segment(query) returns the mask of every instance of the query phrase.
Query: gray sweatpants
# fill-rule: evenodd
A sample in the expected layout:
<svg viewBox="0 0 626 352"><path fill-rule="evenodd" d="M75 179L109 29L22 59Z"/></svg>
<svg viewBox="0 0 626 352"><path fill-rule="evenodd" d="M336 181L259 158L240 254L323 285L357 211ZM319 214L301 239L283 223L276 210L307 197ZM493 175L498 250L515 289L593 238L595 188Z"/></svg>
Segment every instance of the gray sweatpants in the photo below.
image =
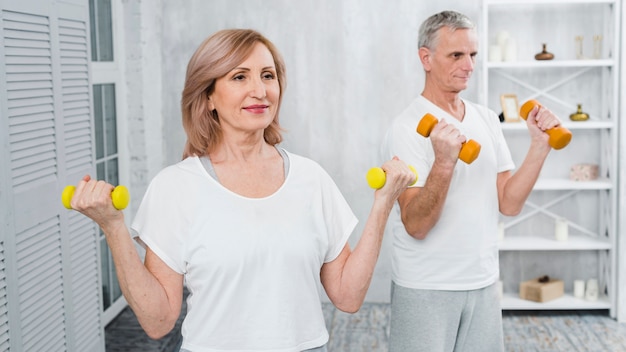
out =
<svg viewBox="0 0 626 352"><path fill-rule="evenodd" d="M391 297L390 344L389 352L415 352L419 351L432 352L466 352L482 351L495 352L504 351L502 324L502 315L499 297L495 284L482 289L467 291L448 291L411 289L392 283Z"/></svg>

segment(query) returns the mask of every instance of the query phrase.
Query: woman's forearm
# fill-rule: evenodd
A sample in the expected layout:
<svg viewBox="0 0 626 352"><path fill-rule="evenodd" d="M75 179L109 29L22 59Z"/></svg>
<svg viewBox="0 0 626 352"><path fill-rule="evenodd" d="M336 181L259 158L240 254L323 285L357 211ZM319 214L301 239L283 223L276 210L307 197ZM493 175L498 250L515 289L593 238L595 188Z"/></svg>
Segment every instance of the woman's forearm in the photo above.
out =
<svg viewBox="0 0 626 352"><path fill-rule="evenodd" d="M180 298L175 294L169 294L164 286L150 270L142 262L127 228L123 222L108 228L103 228L112 256L121 290L129 305L137 317L139 322L149 336L156 339L165 335L172 329L179 316L182 296L182 277L180 285Z"/></svg>

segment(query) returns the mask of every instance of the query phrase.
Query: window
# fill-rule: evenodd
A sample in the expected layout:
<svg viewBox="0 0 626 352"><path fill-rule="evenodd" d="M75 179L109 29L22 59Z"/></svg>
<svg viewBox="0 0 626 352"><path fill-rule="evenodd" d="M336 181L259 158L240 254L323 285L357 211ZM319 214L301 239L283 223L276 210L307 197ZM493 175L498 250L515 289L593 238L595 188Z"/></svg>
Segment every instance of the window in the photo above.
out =
<svg viewBox="0 0 626 352"><path fill-rule="evenodd" d="M122 81L119 66L119 55L114 55L116 46L114 10L119 3L111 0L89 0L90 9L91 49L91 77L93 97L95 152L96 177L109 183L115 185L122 183L118 145L119 127L119 90ZM122 295L110 251L103 233L100 231L99 243L101 276L102 280L103 324L108 324L126 306L126 302Z"/></svg>
<svg viewBox="0 0 626 352"><path fill-rule="evenodd" d="M119 184L118 154L117 141L116 105L115 98L115 84L93 84L94 125L95 133L97 179L104 180L109 183L115 185ZM108 248L104 234L100 230L100 244L102 279L103 301L103 309L105 310L111 306L115 301L121 297L121 292L109 248Z"/></svg>

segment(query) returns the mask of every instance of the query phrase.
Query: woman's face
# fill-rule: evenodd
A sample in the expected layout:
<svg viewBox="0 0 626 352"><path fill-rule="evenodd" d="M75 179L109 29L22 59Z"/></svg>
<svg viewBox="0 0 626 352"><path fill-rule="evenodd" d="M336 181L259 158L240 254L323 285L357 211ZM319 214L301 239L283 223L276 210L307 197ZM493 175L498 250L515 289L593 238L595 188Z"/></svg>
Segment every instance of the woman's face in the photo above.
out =
<svg viewBox="0 0 626 352"><path fill-rule="evenodd" d="M215 81L214 91L209 97L209 109L217 111L222 129L224 133L243 132L248 133L262 131L273 121L278 107L280 89L272 54L263 43L257 43L248 57L235 68L225 75Z"/></svg>

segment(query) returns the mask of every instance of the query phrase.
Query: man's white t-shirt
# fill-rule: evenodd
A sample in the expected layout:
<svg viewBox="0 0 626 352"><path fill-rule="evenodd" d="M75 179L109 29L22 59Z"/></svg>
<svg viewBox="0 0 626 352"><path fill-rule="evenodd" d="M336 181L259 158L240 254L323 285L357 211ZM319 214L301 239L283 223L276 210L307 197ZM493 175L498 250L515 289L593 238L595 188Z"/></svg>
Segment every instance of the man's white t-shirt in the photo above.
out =
<svg viewBox="0 0 626 352"><path fill-rule="evenodd" d="M423 116L428 113L457 127L463 135L481 144L481 150L477 159L469 165L459 160L456 165L440 219L424 240L417 240L407 233L401 220L399 206L395 206L389 220L389 227L393 234L392 274L394 282L407 288L441 290L470 290L485 287L495 282L499 276L497 229L499 210L496 181L498 173L513 169L514 164L502 132L499 119L493 111L464 100L466 110L462 123L420 95L393 121L383 144L383 158L390 158L395 155L408 164L414 166L419 176L415 187L423 187L435 160L431 140L416 133L416 127Z"/></svg>
<svg viewBox="0 0 626 352"><path fill-rule="evenodd" d="M334 260L342 250L357 222L355 215L328 174L316 162L287 152L290 165L284 184L273 194L264 198L246 198L225 188L208 174L198 157L190 157L161 171L151 182L132 225L133 234L143 246L147 246L174 271L184 275L189 292L187 313L182 326L183 341L182 348L193 351L300 351L321 346L329 340L320 303L320 269L324 263Z"/></svg>

